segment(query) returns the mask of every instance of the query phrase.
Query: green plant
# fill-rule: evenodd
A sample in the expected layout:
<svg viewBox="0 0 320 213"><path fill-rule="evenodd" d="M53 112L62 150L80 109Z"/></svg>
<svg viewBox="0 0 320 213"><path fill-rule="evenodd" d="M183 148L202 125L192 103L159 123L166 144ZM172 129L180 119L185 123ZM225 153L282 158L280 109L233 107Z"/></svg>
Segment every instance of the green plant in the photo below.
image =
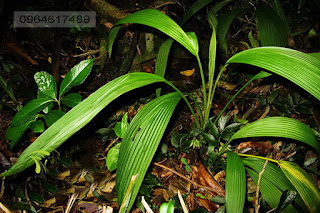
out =
<svg viewBox="0 0 320 213"><path fill-rule="evenodd" d="M79 104L51 126L32 144L22 153L17 162L7 171L0 175L9 176L22 171L34 163L32 159L43 156L34 150L43 150L49 152L55 149L86 124L114 99L127 92L136 88L154 83L161 82L168 84L177 91L156 98L143 107L133 119L124 135L120 148L117 170L116 184L119 204L121 204L120 212L129 211L135 200L144 177L174 110L181 98L185 101L193 115L196 128L203 130L210 116L210 110L217 84L222 74L230 64L249 64L266 70L284 77L301 87L320 100L320 60L311 56L294 50L278 47L266 47L249 49L232 56L220 69L214 81L216 49L216 32L214 15L208 14L212 29L212 36L210 41L208 78L209 88L207 92L204 70L198 52L199 48L196 33L185 33L180 26L167 16L156 10L148 9L134 13L119 21L109 33L109 54L111 54L112 46L121 24L132 23L148 25L157 29L168 35L183 46L195 56L198 62L201 76L203 101L199 103L195 102L196 113L186 96L168 81L159 75L144 73L132 73L124 75L108 83ZM284 161L278 161L257 156L245 156L250 157L243 160L235 153L228 149L228 145L236 139L255 137L280 137L292 139L305 143L320 151L320 147L316 137L311 129L306 125L296 120L283 117L271 117L250 123L239 130L221 147L217 147L217 153L220 157L227 152L226 208L228 212L237 212L244 208L246 189L245 165L249 165L248 160L255 158L261 158L279 164L282 169L268 164L266 170L272 168L276 170L265 171L261 184L261 191L264 197L276 193L280 195L266 199L270 207L276 206L279 201L282 192L288 189L295 189L299 194L295 200L302 208L316 213L320 208L320 194L306 173L294 164ZM246 170L254 180L258 180L259 165L255 164ZM267 77L270 73L262 72L251 79L251 81L258 78ZM290 204L283 212L291 212L298 211ZM166 61L163 54L159 54L158 60ZM171 43L167 42L165 51L169 52L168 47Z"/></svg>
<svg viewBox="0 0 320 213"><path fill-rule="evenodd" d="M43 121L37 118L44 118L46 125L49 127L65 114L66 108L61 105L64 105L71 108L76 106L82 99L81 95L77 93L73 93L65 94L73 87L79 85L84 81L89 74L92 68L94 60L90 59L81 62L72 68L65 77L61 83L58 97L57 95L57 87L54 78L48 73L44 71L38 72L33 76L38 86L38 98L30 101L23 107L18 112L14 117L9 127L6 132L6 139L11 141L10 148L14 147L28 127L36 133L40 133L44 131L45 127ZM54 103L56 103L58 108L56 111L54 108ZM38 113L43 110L43 115Z"/></svg>

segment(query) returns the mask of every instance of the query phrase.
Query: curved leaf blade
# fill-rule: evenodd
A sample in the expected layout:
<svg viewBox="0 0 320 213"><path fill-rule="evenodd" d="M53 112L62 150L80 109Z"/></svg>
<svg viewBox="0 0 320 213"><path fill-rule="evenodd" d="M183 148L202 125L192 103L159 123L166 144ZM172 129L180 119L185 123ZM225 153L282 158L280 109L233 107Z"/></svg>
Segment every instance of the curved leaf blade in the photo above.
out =
<svg viewBox="0 0 320 213"><path fill-rule="evenodd" d="M61 100L61 103L69 107L74 107L82 101L82 96L80 94L76 93L71 93L67 95Z"/></svg>
<svg viewBox="0 0 320 213"><path fill-rule="evenodd" d="M227 153L227 157L226 180L226 206L227 212L233 213L242 212L244 207L246 192L246 181L245 168L241 158L236 154L232 152L228 151Z"/></svg>
<svg viewBox="0 0 320 213"><path fill-rule="evenodd" d="M59 95L60 97L67 92L73 87L81 84L86 79L89 74L91 70L95 59L90 59L82 61L73 67L67 74L61 83L60 88L60 93Z"/></svg>
<svg viewBox="0 0 320 213"><path fill-rule="evenodd" d="M9 126L9 127L6 131L6 139L9 140L10 140L10 149L13 149L14 147L20 139L33 120L31 118L30 120L23 123L17 126Z"/></svg>
<svg viewBox="0 0 320 213"><path fill-rule="evenodd" d="M164 79L154 74L142 73L131 73L122 76L114 80L103 86L71 110L65 115L51 126L42 134L21 154L16 163L5 172L0 175L5 176L13 175L24 170L34 164L32 157L39 157L39 151L46 151L50 152L58 147L76 132L84 126L90 121L104 108L111 102L118 97L123 94L134 89L150 84L158 82L168 82Z"/></svg>
<svg viewBox="0 0 320 213"><path fill-rule="evenodd" d="M45 115L45 121L48 127L49 127L62 117L66 114L65 112L58 110L51 110L50 112Z"/></svg>
<svg viewBox="0 0 320 213"><path fill-rule="evenodd" d="M157 29L166 34L178 42L188 50L194 55L197 56L198 54L197 48L188 36L176 22L166 15L157 10L153 9L146 9L134 13L127 16L115 24L116 27L111 29L109 36L108 44L108 48L109 54L111 54L112 48L116 35L120 28L116 26L123 24L131 23L140 24L146 25Z"/></svg>
<svg viewBox="0 0 320 213"><path fill-rule="evenodd" d="M312 180L309 175L296 164L292 162L284 161L280 161L279 164L283 172L296 189L305 203L309 211L315 213L320 211L320 192L315 186Z"/></svg>
<svg viewBox="0 0 320 213"><path fill-rule="evenodd" d="M189 8L182 21L181 20L181 25L183 25L195 14L201 9L205 6L212 2L214 0L199 0L197 1Z"/></svg>
<svg viewBox="0 0 320 213"><path fill-rule="evenodd" d="M320 150L320 146L318 141L314 133L310 127L303 123L299 121L290 118L282 117L268 117L270 118L265 118L251 123L245 126L235 133L230 140L231 141L235 139L253 137L280 137L293 139L307 144L313 147L319 152Z"/></svg>
<svg viewBox="0 0 320 213"><path fill-rule="evenodd" d="M262 195L267 202L270 206L271 208L275 208L278 206L282 193L282 191L281 191L267 179L262 177L265 175L263 173L262 175L260 185L260 191ZM255 184L257 184L259 176L260 175L256 172L248 168L246 169L250 176L253 180ZM290 203L290 205L286 207L283 211L285 213L298 213L298 212Z"/></svg>
<svg viewBox="0 0 320 213"><path fill-rule="evenodd" d="M219 18L217 26L217 31L216 36L217 34L217 40L220 48L226 53L227 53L227 46L226 39L227 33L234 19L244 11L246 9L240 8L236 8L236 9L223 13L223 15Z"/></svg>
<svg viewBox="0 0 320 213"><path fill-rule="evenodd" d="M55 79L48 73L44 71L40 71L42 72L37 72L34 76L34 78L37 84L40 91L44 94L50 98L55 99L56 99L57 93L57 89Z"/></svg>
<svg viewBox="0 0 320 213"><path fill-rule="evenodd" d="M50 104L53 100L52 99L44 98L40 98L32 100L26 104L23 108L18 111L18 112L14 117L10 125L11 126L17 126L23 123Z"/></svg>
<svg viewBox="0 0 320 213"><path fill-rule="evenodd" d="M260 40L261 42L261 46L280 46L284 47L288 45L287 27L284 22L272 8L265 6L259 6L257 9L256 14L258 22L258 27Z"/></svg>
<svg viewBox="0 0 320 213"><path fill-rule="evenodd" d="M278 47L260 47L246 50L239 53L230 58L227 62L228 64L233 63L240 63L247 64L259 67L268 70L284 77L301 87L320 100L320 60L307 54L301 52L286 48Z"/></svg>
<svg viewBox="0 0 320 213"><path fill-rule="evenodd" d="M116 184L118 195L118 200L119 206L123 201L124 197L130 182L130 178L135 174L139 174L137 180L132 190L131 197L127 209L129 212L133 204L137 195L147 170L158 146L174 110L181 97L178 93L171 93L155 99L142 108L134 118L131 123L127 132L121 144L118 162L117 171Z"/></svg>

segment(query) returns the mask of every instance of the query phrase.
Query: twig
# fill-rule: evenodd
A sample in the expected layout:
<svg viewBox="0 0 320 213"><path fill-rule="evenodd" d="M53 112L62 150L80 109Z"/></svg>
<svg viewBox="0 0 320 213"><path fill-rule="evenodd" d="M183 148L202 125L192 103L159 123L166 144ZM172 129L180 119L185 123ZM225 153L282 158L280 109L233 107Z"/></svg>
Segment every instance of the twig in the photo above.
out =
<svg viewBox="0 0 320 213"><path fill-rule="evenodd" d="M2 181L0 193L0 199L1 199L4 193L5 186L4 185L4 179L3 177Z"/></svg>
<svg viewBox="0 0 320 213"><path fill-rule="evenodd" d="M214 192L215 192L214 190L209 187L204 186L197 183L193 181L176 171L161 164L155 162L154 165L158 166L167 170L177 175L183 179L191 183L197 187L202 188L207 191Z"/></svg>
<svg viewBox="0 0 320 213"><path fill-rule="evenodd" d="M6 213L11 213L11 211L5 206L0 202L0 208Z"/></svg>
<svg viewBox="0 0 320 213"><path fill-rule="evenodd" d="M189 213L188 209L183 199L180 191L178 189L178 197L181 204L181 206L183 210L184 213Z"/></svg>
<svg viewBox="0 0 320 213"><path fill-rule="evenodd" d="M260 116L261 117L257 119L260 120L266 117L267 115L270 111L270 106L267 106L264 113Z"/></svg>
<svg viewBox="0 0 320 213"><path fill-rule="evenodd" d="M259 194L260 188L261 178L263 174L268 163L268 160L266 160L264 165L262 169L259 173L258 181L257 183L257 187L255 199L256 199L255 202L255 213L259 213L259 207L260 209L259 200Z"/></svg>
<svg viewBox="0 0 320 213"><path fill-rule="evenodd" d="M92 51L87 51L87 52L80 54L71 56L75 58L76 57L81 57L91 55L93 55L99 52L101 50L90 50Z"/></svg>
<svg viewBox="0 0 320 213"><path fill-rule="evenodd" d="M110 143L104 151L104 153L107 153L111 148L114 144L115 143L118 141L119 137L117 137L117 138L110 142Z"/></svg>
<svg viewBox="0 0 320 213"><path fill-rule="evenodd" d="M67 205L67 209L66 209L65 213L69 213L74 203L75 202L79 195L78 193L73 193L71 197L70 197Z"/></svg>
<svg viewBox="0 0 320 213"><path fill-rule="evenodd" d="M142 198L141 202L146 210L147 213L154 213L144 198L144 196L142 196Z"/></svg>

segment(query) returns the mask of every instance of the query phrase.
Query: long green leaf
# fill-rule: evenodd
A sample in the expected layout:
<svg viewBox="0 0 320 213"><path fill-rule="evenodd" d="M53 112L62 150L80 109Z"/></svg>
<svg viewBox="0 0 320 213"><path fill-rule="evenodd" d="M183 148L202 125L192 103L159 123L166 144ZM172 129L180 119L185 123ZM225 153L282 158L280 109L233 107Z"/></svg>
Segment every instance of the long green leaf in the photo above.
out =
<svg viewBox="0 0 320 213"><path fill-rule="evenodd" d="M291 33L291 32L287 19L283 10L283 8L279 0L274 0L273 5L273 7L275 11L282 20L285 25L286 29L286 30L290 35Z"/></svg>
<svg viewBox="0 0 320 213"><path fill-rule="evenodd" d="M240 63L253 65L270 71L282 76L293 82L307 91L314 96L320 101L320 60L307 54L301 52L286 48L276 47L261 47L259 48L255 48L243 51L237 54L230 58L227 62L228 64L233 63Z"/></svg>
<svg viewBox="0 0 320 213"><path fill-rule="evenodd" d="M240 8L236 8L236 9L223 13L221 17L219 19L217 27L217 38L220 48L226 52L224 53L227 53L227 49L226 36L229 29L234 19L244 11L246 9Z"/></svg>
<svg viewBox="0 0 320 213"><path fill-rule="evenodd" d="M280 190L267 179L262 177L264 176L264 173L263 172L261 179L260 186L260 191L262 195L267 202L270 206L272 208L274 208L278 206L279 202L281 197L282 191ZM260 175L256 172L248 168L247 167L247 171L255 183L256 184L257 184L259 176ZM298 213L298 211L290 204L290 205L282 211L285 213Z"/></svg>
<svg viewBox="0 0 320 213"><path fill-rule="evenodd" d="M186 14L180 24L183 25L195 14L201 9L205 6L212 2L214 0L199 0L195 2L188 10Z"/></svg>
<svg viewBox="0 0 320 213"><path fill-rule="evenodd" d="M31 119L17 126L9 126L9 127L6 131L6 139L9 140L10 140L10 149L13 149L14 147L20 139L33 120Z"/></svg>
<svg viewBox="0 0 320 213"><path fill-rule="evenodd" d="M268 163L263 174L262 178L267 180L283 192L283 191L288 190L296 190L295 188L284 174L279 167L272 163ZM266 161L261 159L255 158L245 158L244 160L243 158L243 163L247 166L253 169L255 172L260 173L263 168L265 162ZM300 196L298 195L295 200L295 201L302 209L306 209L306 207Z"/></svg>
<svg viewBox="0 0 320 213"><path fill-rule="evenodd" d="M235 139L251 137L280 137L293 139L307 144L313 147L319 152L320 150L320 146L318 141L314 133L310 127L303 123L294 119L289 118L285 117L270 117L264 119L258 120L247 125L242 128L234 134L230 140L231 141Z"/></svg>
<svg viewBox="0 0 320 213"><path fill-rule="evenodd" d="M3 176L13 175L24 170L35 163L32 157L38 157L39 150L49 151L50 152L58 147L70 137L84 126L91 120L104 108L111 102L118 97L123 94L134 89L150 84L158 82L167 82L166 80L159 76L153 74L143 73L129 73L131 74L124 75L108 83L92 94L90 96L75 107L51 126L30 145L20 156L17 161L8 171L1 174Z"/></svg>
<svg viewBox="0 0 320 213"><path fill-rule="evenodd" d="M118 203L121 205L130 182L130 177L135 174L139 175L132 191L131 199L128 205L128 211L130 210L137 195L146 172L162 137L173 112L181 97L178 93L171 93L153 100L149 103L134 117L126 134L121 144L118 161L116 183L118 198Z"/></svg>
<svg viewBox="0 0 320 213"><path fill-rule="evenodd" d="M37 113L43 109L53 101L52 99L44 98L37 98L39 99L35 99L29 102L21 109L18 112L14 117L10 125L14 127L19 125L23 123L29 119Z"/></svg>
<svg viewBox="0 0 320 213"><path fill-rule="evenodd" d="M241 158L236 154L228 150L227 154L227 158L226 179L226 206L227 212L232 213L244 212L243 211L245 201L246 189L246 181L245 168Z"/></svg>
<svg viewBox="0 0 320 213"><path fill-rule="evenodd" d="M280 161L279 164L283 172L294 186L295 187L305 203L309 211L315 213L320 212L320 192L315 186L312 180L309 175L296 164L292 162L284 161Z"/></svg>
<svg viewBox="0 0 320 213"><path fill-rule="evenodd" d="M163 77L165 76L165 72L167 65L169 53L172 45L173 41L172 39L167 39L166 41L162 43L159 49L156 60L155 67L155 74L160 76ZM156 90L157 97L159 97L161 92L161 88L160 88Z"/></svg>
<svg viewBox="0 0 320 213"><path fill-rule="evenodd" d="M198 52L197 48L193 42L189 37L176 22L166 15L157 10L153 9L145 9L132 14L127 16L115 24L115 28L112 28L109 34L108 47L109 54L111 54L113 44L117 33L120 29L118 25L130 23L141 24L149 26L157 29L166 34L178 42L182 45L194 55L197 56Z"/></svg>
<svg viewBox="0 0 320 213"><path fill-rule="evenodd" d="M272 8L265 6L259 6L257 9L256 13L258 22L258 27L260 40L261 42L261 46L281 46L285 47L288 43L288 39L286 26L284 22L277 14Z"/></svg>
<svg viewBox="0 0 320 213"><path fill-rule="evenodd" d="M67 74L61 83L60 87L60 91L59 95L60 97L67 92L73 87L81 84L87 77L92 69L93 63L95 59L89 59L82 61L72 68Z"/></svg>

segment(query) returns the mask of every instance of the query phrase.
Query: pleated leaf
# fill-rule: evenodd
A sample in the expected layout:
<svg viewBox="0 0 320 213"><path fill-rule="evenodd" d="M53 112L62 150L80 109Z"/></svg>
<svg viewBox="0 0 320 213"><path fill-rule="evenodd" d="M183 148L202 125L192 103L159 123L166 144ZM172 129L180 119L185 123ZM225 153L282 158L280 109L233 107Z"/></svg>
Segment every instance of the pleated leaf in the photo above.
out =
<svg viewBox="0 0 320 213"><path fill-rule="evenodd" d="M245 9L241 8L236 8L236 9L223 13L221 17L219 19L217 27L217 38L220 48L226 52L224 53L227 53L227 49L226 36L229 29L234 19L242 13Z"/></svg>
<svg viewBox="0 0 320 213"><path fill-rule="evenodd" d="M255 48L243 51L231 57L227 62L228 64L233 63L239 63L248 64L262 68L268 70L284 77L301 87L320 100L320 60L307 54L301 52L286 48L276 47L261 47L259 48Z"/></svg>
<svg viewBox="0 0 320 213"><path fill-rule="evenodd" d="M258 22L259 37L261 42L261 46L282 46L284 47L288 45L287 27L284 22L272 8L265 6L259 6L257 9L256 14Z"/></svg>
<svg viewBox="0 0 320 213"><path fill-rule="evenodd" d="M42 157L44 155L40 155L41 151L45 151L50 152L58 147L95 117L97 114L111 102L118 97L123 94L134 89L150 84L158 82L166 82L166 80L159 76L153 74L143 73L131 73L122 76L114 80L103 86L71 110L51 126L32 143L20 156L17 161L8 171L1 174L3 176L13 175L24 170L34 164L34 160L31 158Z"/></svg>
<svg viewBox="0 0 320 213"><path fill-rule="evenodd" d="M275 208L278 206L282 193L282 191L277 188L274 184L267 179L262 177L264 176L264 174L263 172L260 184L260 191L263 197L267 202L269 204L271 208ZM246 169L250 176L253 180L256 185L257 185L259 174L253 170L252 170L248 168ZM291 204L286 208L281 212L288 213L298 213L298 212Z"/></svg>
<svg viewBox="0 0 320 213"><path fill-rule="evenodd" d="M283 192L283 191L287 190L291 190L292 191L296 190L295 188L281 170L281 169L274 164L269 162L266 167L264 172L262 178L267 180ZM256 158L246 158L242 160L244 164L252 169L257 173L261 172L262 169L265 163L265 160L260 159ZM295 201L302 209L306 209L306 207L303 201L299 195L298 195L295 200Z"/></svg>
<svg viewBox="0 0 320 213"><path fill-rule="evenodd" d="M280 137L293 139L307 144L313 147L319 152L320 148L319 143L314 133L310 127L303 123L294 119L289 118L285 117L271 117L258 120L247 125L242 128L233 135L230 141L241 138L256 137Z"/></svg>
<svg viewBox="0 0 320 213"><path fill-rule="evenodd" d="M119 29L118 25L130 23L141 24L149 26L157 29L166 34L178 42L188 50L194 55L196 56L198 55L197 46L193 43L192 39L188 36L176 22L166 15L157 10L153 9L145 9L132 14L127 16L115 24L116 27L112 29L109 34L108 47L109 54L111 54L113 44L117 33Z"/></svg>
<svg viewBox="0 0 320 213"><path fill-rule="evenodd" d="M212 2L214 0L199 0L195 2L188 10L186 14L181 22L181 25L183 25L195 14L201 9L205 6Z"/></svg>
<svg viewBox="0 0 320 213"><path fill-rule="evenodd" d="M156 60L155 67L155 74L160 76L163 77L165 76L165 72L167 65L169 53L173 42L173 39L167 39L166 41L162 43L159 49ZM161 92L161 90L160 88L156 90L157 97L159 97Z"/></svg>
<svg viewBox="0 0 320 213"><path fill-rule="evenodd" d="M284 161L280 161L279 164L283 172L293 185L296 189L305 203L309 211L313 213L320 212L320 193L318 189L317 189L309 175L296 164L292 162Z"/></svg>
<svg viewBox="0 0 320 213"><path fill-rule="evenodd" d="M227 153L227 157L226 180L226 206L227 212L232 213L244 212L243 211L245 201L246 191L246 181L245 168L241 158L236 154L232 152L228 151Z"/></svg>
<svg viewBox="0 0 320 213"><path fill-rule="evenodd" d="M130 182L130 177L138 173L138 176L135 185L132 190L131 198L126 211L130 211L137 195L147 170L162 137L173 112L181 97L178 93L171 93L155 99L142 108L133 119L121 144L117 168L116 186L119 206L122 202Z"/></svg>

